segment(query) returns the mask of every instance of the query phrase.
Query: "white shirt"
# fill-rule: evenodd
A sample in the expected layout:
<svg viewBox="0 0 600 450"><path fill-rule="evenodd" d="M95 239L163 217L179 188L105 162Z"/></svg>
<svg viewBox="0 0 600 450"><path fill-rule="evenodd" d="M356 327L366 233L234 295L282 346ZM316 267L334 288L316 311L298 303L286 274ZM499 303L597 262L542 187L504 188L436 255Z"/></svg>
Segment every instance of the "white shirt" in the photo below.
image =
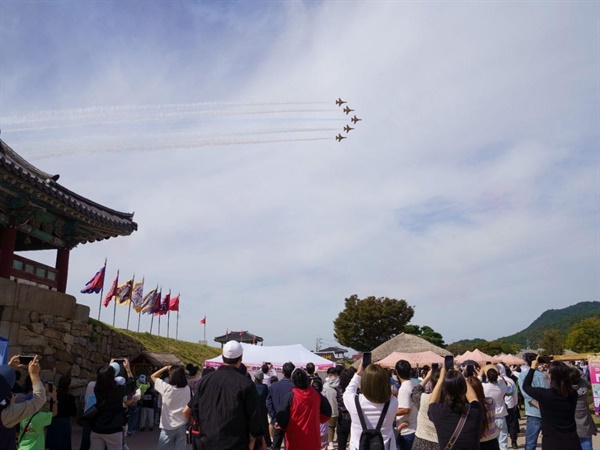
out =
<svg viewBox="0 0 600 450"><path fill-rule="evenodd" d="M401 385L398 391L398 408L403 408L410 409L409 414L396 417L398 425L403 422L408 422L408 426L401 430L401 435L406 435L416 433L418 412L411 399L412 392L417 383L411 380L401 381Z"/></svg>
<svg viewBox="0 0 600 450"><path fill-rule="evenodd" d="M171 385L158 378L155 380L155 390L162 395L162 403L160 423L160 428L167 430L174 430L186 424L187 422L183 414L183 411L191 399L191 393L190 389L187 385L181 388Z"/></svg>
<svg viewBox="0 0 600 450"><path fill-rule="evenodd" d="M508 385L508 389L505 398L507 408L513 408L518 405L518 393L515 382L507 376L506 377L502 377Z"/></svg>
<svg viewBox="0 0 600 450"><path fill-rule="evenodd" d="M507 416L508 413L506 404L504 398L508 389L508 386L504 379L499 377L497 383L485 382L487 383L482 383L485 397L489 397L493 399L496 405L496 419L501 418Z"/></svg>
<svg viewBox="0 0 600 450"><path fill-rule="evenodd" d="M343 396L344 404L351 417L351 427L350 450L358 450L360 437L363 431L356 407L354 398L361 381L361 376L355 374L346 389ZM381 429L381 433L384 441L384 445L386 449L396 449L396 443L393 428L393 424L398 405L398 400L394 397L390 396L390 401L388 410ZM375 428L383 410L384 404L380 404L372 403L361 394L359 394L359 403L363 412L367 428Z"/></svg>

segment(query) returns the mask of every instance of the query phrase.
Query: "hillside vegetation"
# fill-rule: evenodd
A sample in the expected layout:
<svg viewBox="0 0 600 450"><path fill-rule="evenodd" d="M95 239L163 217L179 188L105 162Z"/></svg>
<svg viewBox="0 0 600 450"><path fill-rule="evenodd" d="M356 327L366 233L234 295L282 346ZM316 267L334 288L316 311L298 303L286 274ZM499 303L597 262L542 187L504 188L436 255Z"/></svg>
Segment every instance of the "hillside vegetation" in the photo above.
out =
<svg viewBox="0 0 600 450"><path fill-rule="evenodd" d="M519 332L503 338L506 342L519 344L522 348L526 348L528 344L530 348L537 348L538 345L545 331L549 329L558 329L565 338L574 324L591 317L600 317L600 302L581 302L566 308L546 311L526 328Z"/></svg>
<svg viewBox="0 0 600 450"><path fill-rule="evenodd" d="M114 328L102 322L90 319L91 323L112 329L138 341L142 344L147 351L154 352L165 352L175 354L184 364L191 363L196 365L200 365L207 359L212 358L221 354L220 348L213 347L201 344L152 335L148 332L140 333Z"/></svg>

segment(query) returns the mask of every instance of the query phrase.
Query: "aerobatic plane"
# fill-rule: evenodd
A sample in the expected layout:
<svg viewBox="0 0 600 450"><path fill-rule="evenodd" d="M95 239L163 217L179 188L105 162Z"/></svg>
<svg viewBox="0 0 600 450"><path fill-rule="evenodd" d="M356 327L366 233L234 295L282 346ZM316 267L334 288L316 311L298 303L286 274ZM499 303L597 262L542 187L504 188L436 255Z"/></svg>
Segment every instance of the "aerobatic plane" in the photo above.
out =
<svg viewBox="0 0 600 450"><path fill-rule="evenodd" d="M345 103L348 103L344 101L340 98L337 99L335 103L339 106L340 106Z"/></svg>
<svg viewBox="0 0 600 450"><path fill-rule="evenodd" d="M348 126L350 125L347 125L343 128L346 133L347 133L351 130L353 130L355 129Z"/></svg>
<svg viewBox="0 0 600 450"><path fill-rule="evenodd" d="M348 112L352 112L355 110L350 109L347 105L343 110L346 114L347 115L350 113Z"/></svg>
<svg viewBox="0 0 600 450"><path fill-rule="evenodd" d="M358 121L362 121L362 119L357 118L355 114L354 117L350 119L355 125Z"/></svg>
<svg viewBox="0 0 600 450"><path fill-rule="evenodd" d="M339 133L336 137L336 140L338 140L338 142L341 142L342 139L346 139L346 137L345 137L340 134Z"/></svg>

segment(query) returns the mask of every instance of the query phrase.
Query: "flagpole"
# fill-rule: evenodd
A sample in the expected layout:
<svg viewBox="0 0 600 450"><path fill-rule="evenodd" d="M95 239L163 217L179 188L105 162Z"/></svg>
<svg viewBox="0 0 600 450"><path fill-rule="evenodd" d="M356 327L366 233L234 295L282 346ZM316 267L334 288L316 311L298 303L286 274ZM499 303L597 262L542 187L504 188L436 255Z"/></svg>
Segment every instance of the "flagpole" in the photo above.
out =
<svg viewBox="0 0 600 450"><path fill-rule="evenodd" d="M138 311L138 321L137 332L139 333L140 328L141 314L141 309L139 313Z"/></svg>
<svg viewBox="0 0 600 450"><path fill-rule="evenodd" d="M128 311L127 323L126 328L128 332L129 330L130 313L132 308L132 304L131 299L129 304L130 308L128 310Z"/></svg>
<svg viewBox="0 0 600 450"><path fill-rule="evenodd" d="M170 320L170 309L167 314L168 318L167 329L167 339L169 338L169 334Z"/></svg>
<svg viewBox="0 0 600 450"><path fill-rule="evenodd" d="M160 329L161 319L161 315L158 315L158 336L160 336Z"/></svg>
<svg viewBox="0 0 600 450"><path fill-rule="evenodd" d="M113 321L112 326L115 327L116 309L116 305L117 301L113 296Z"/></svg>
<svg viewBox="0 0 600 450"><path fill-rule="evenodd" d="M204 331L203 340L205 346L206 344L206 317L205 315L204 326Z"/></svg>
<svg viewBox="0 0 600 450"><path fill-rule="evenodd" d="M177 316L176 333L176 340L178 340L178 330L179 314L179 308L178 308L177 312Z"/></svg>
<svg viewBox="0 0 600 450"><path fill-rule="evenodd" d="M153 321L154 316L152 313L151 318L151 324L150 331L150 335L152 335Z"/></svg>
<svg viewBox="0 0 600 450"><path fill-rule="evenodd" d="M106 275L107 259L107 257L105 257L104 272L104 277L101 289L100 295L99 308L98 317L98 321L100 321L101 310L103 297L103 291L104 283Z"/></svg>

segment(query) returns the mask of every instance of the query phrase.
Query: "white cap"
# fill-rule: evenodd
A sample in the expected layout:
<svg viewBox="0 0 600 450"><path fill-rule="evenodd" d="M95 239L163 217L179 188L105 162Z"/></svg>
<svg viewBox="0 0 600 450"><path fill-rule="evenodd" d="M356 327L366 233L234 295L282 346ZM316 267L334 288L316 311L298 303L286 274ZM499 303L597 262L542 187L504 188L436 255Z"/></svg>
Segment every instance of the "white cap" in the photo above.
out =
<svg viewBox="0 0 600 450"><path fill-rule="evenodd" d="M240 357L243 353L243 349L240 343L234 340L230 340L224 345L223 350L222 356L229 359L235 359Z"/></svg>

